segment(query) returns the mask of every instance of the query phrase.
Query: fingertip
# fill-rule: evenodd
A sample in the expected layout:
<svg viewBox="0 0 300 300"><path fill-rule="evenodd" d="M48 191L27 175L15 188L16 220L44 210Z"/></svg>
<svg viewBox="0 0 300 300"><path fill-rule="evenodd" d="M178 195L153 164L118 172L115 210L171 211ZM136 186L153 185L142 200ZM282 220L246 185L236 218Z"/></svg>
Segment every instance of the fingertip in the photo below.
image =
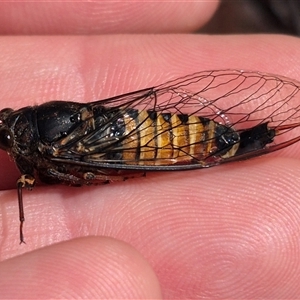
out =
<svg viewBox="0 0 300 300"><path fill-rule="evenodd" d="M161 298L160 286L157 277L149 264L138 251L129 245L121 241L105 237L85 237L57 244L34 251L3 262L0 271L0 294L5 298L60 298L75 298L136 299L150 298L155 299Z"/></svg>

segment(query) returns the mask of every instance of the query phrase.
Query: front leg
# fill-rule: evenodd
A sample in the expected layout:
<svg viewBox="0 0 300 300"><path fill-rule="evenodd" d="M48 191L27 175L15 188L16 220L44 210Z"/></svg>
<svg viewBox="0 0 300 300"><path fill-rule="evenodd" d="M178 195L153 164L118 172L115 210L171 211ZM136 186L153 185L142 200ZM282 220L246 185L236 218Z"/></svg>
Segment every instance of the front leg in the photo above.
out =
<svg viewBox="0 0 300 300"><path fill-rule="evenodd" d="M23 201L22 192L23 188L32 189L35 183L35 178L32 176L28 174L22 174L20 178L17 181L18 200L19 210L20 230L20 243L25 243L24 239L23 230L23 226L25 219L24 212Z"/></svg>
<svg viewBox="0 0 300 300"><path fill-rule="evenodd" d="M86 183L84 181L82 178L68 173L64 173L54 169L47 169L47 170L39 172L39 176L42 181L49 184L56 183L62 183L67 184L73 186L80 186Z"/></svg>
<svg viewBox="0 0 300 300"><path fill-rule="evenodd" d="M58 183L62 183L73 186L92 185L103 184L115 181L123 181L127 179L136 177L144 175L144 173L142 174L131 173L127 174L120 173L116 171L112 174L106 170L97 170L97 172L84 171L75 173L76 175L68 173L64 173L54 169L46 169L48 170L43 170L39 172L39 178L44 182L49 184Z"/></svg>

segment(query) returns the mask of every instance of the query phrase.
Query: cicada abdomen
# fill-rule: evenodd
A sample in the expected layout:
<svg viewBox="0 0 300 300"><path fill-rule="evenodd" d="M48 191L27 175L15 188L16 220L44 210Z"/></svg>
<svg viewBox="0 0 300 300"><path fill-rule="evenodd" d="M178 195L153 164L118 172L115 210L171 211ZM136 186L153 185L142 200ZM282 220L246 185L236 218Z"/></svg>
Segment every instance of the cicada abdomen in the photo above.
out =
<svg viewBox="0 0 300 300"><path fill-rule="evenodd" d="M167 166L187 164L199 164L199 168L205 166L208 156L213 153L221 158L229 156L233 156L238 148L239 135L235 130L204 117L193 115L157 112L153 110L144 110L128 109L118 113L118 117L117 122L119 141L102 159L108 161L122 163L129 166L137 165L142 166ZM87 160L91 159L95 159L95 157L87 157ZM111 131L110 136L116 135ZM115 128L116 124L111 126Z"/></svg>

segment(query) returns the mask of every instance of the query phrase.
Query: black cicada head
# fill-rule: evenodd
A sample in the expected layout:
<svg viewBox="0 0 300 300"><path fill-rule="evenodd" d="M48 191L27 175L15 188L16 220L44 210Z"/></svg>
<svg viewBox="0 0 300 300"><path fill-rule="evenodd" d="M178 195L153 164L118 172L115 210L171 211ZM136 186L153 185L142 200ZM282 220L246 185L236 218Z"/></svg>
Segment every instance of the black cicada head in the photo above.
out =
<svg viewBox="0 0 300 300"><path fill-rule="evenodd" d="M13 139L13 134L6 124L6 120L13 110L9 108L6 108L0 111L0 148L6 151L9 151L12 147L14 142Z"/></svg>
<svg viewBox="0 0 300 300"><path fill-rule="evenodd" d="M36 126L33 125L36 124L36 113L34 107L25 107L18 110L13 110L9 108L4 109L0 111L0 148L8 152L15 158L18 156L30 156L37 149L37 145L38 135Z"/></svg>

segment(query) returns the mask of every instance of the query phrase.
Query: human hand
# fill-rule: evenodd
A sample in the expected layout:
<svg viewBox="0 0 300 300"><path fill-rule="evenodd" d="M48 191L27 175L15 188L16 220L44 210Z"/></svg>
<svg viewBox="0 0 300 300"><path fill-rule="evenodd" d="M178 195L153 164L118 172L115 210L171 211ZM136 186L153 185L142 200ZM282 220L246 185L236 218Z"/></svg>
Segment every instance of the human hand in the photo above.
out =
<svg viewBox="0 0 300 300"><path fill-rule="evenodd" d="M300 295L298 262L300 247L299 216L299 143L282 151L263 157L204 170L149 174L145 177L101 186L74 188L63 186L38 186L31 192L24 191L25 222L24 229L26 245L19 245L17 196L14 181L20 176L4 152L0 152L1 168L1 238L0 293L3 298L158 298L162 295L166 298L295 298ZM176 77L203 70L232 68L258 70L300 79L299 39L282 36L208 36L178 35L33 36L2 36L1 49L1 107L19 108L27 105L38 104L54 99L87 102L159 84ZM162 18L165 22L153 22L152 27L147 25L156 15L156 9L148 9L139 26L143 34L155 26L159 32L164 24L182 24L188 15L189 24L196 24L196 16L200 19L211 4L203 4L202 12L196 4L194 9L181 9L182 16ZM105 18L97 18L90 26L100 31L99 19L104 21L103 30L109 33L136 29L131 14L138 14L137 10L128 12L128 20L118 28L109 24L119 16L113 11ZM56 10L65 33L71 33L76 26L70 12ZM90 23L90 15L82 8L77 14ZM25 22L41 18L35 25L40 27L44 14L39 13ZM56 25L51 29L50 33L58 33L60 28ZM185 26L181 25L176 31L184 31Z"/></svg>

